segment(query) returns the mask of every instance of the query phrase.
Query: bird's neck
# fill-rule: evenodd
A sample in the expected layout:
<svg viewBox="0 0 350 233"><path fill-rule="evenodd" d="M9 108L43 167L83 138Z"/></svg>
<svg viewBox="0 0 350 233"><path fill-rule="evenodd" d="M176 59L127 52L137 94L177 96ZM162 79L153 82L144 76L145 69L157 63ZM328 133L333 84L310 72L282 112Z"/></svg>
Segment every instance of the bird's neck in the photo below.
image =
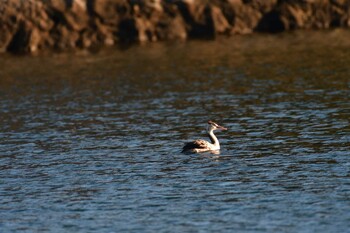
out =
<svg viewBox="0 0 350 233"><path fill-rule="evenodd" d="M213 130L209 130L211 131L208 131L208 135L210 139L212 144L216 146L219 146L220 145L218 140L216 136L215 135Z"/></svg>

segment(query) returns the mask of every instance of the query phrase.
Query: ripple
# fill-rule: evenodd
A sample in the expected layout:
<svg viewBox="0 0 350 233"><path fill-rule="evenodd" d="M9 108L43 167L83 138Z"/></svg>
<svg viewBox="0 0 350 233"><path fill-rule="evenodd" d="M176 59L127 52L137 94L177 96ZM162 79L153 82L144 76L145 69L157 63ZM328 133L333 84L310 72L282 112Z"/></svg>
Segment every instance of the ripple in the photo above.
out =
<svg viewBox="0 0 350 233"><path fill-rule="evenodd" d="M108 56L96 53L97 61L92 56L87 67L84 58L72 58L67 62L48 57L43 61L38 58L17 58L11 61L18 67L33 68L25 71L3 71L15 80L0 86L1 131L0 156L0 225L4 232L32 231L71 232L164 232L169 231L188 232L346 232L349 228L349 113L349 81L344 64L348 55L341 50L328 51L325 45L316 50L325 55L313 57L312 53L300 54L305 48L298 44L299 52L288 50L288 57L282 48L265 44L256 50L258 41L242 47L223 41L224 47L221 43L193 42L190 46L181 44L157 49L163 59L150 61L148 46ZM210 153L186 155L180 153L183 143L194 139L207 137L204 130L208 119L217 121L228 127L228 131L218 133L222 148L219 155ZM52 72L61 63L66 64L62 72L52 77ZM329 77L324 76L330 69L335 76ZM214 56L197 56L198 51ZM332 58L338 62L331 64Z"/></svg>

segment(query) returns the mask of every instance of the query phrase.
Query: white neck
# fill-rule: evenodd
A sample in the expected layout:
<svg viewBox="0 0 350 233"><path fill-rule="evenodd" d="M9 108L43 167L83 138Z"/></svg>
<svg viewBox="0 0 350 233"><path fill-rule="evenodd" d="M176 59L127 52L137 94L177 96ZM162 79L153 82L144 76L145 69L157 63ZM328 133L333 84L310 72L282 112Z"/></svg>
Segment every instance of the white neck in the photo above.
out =
<svg viewBox="0 0 350 233"><path fill-rule="evenodd" d="M220 148L220 144L217 138L214 133L214 130L209 130L208 133L212 143L215 147Z"/></svg>

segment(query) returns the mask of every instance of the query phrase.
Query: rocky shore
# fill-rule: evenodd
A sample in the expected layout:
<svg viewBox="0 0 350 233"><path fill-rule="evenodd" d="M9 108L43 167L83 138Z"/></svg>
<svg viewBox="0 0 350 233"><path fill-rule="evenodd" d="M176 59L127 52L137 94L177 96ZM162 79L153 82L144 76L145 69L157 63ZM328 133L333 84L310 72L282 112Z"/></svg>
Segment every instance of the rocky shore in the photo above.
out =
<svg viewBox="0 0 350 233"><path fill-rule="evenodd" d="M184 40L194 38L201 38L210 39L220 35L248 34L255 32L265 32L274 33L288 30L305 29L324 29L340 27L350 27L350 2L346 0L1 0L0 5L0 52L33 53L46 50L59 51L97 48L102 46L121 45L151 41L176 40Z"/></svg>

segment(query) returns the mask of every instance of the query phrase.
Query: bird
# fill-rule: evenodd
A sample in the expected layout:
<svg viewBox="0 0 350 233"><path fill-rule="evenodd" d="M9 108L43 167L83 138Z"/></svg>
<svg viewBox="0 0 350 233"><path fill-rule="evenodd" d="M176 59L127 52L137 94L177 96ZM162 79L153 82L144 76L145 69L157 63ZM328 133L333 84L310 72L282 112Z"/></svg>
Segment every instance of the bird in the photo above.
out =
<svg viewBox="0 0 350 233"><path fill-rule="evenodd" d="M207 132L211 142L206 141L201 139L196 140L192 142L185 143L184 147L183 145L182 153L199 153L209 151L216 151L220 150L220 144L217 138L214 133L215 130L226 130L228 129L222 126L221 126L214 122L210 120L208 121Z"/></svg>

